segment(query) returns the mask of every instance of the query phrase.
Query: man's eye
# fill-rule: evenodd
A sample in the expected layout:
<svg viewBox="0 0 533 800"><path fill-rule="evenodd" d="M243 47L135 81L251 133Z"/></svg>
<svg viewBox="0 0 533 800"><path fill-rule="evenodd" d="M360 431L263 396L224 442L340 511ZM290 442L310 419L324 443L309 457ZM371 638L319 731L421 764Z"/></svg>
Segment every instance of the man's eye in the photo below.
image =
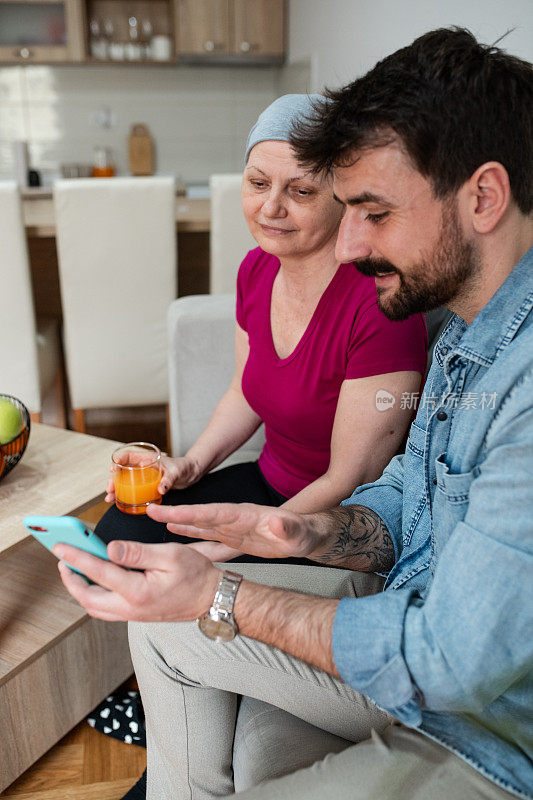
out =
<svg viewBox="0 0 533 800"><path fill-rule="evenodd" d="M265 184L263 181L253 180L252 179L251 183L254 187L259 188L264 188Z"/></svg>
<svg viewBox="0 0 533 800"><path fill-rule="evenodd" d="M382 221L388 216L389 212L381 212L383 213L375 214L370 214L370 213L366 215L365 220L369 221L373 224L377 224L381 221Z"/></svg>

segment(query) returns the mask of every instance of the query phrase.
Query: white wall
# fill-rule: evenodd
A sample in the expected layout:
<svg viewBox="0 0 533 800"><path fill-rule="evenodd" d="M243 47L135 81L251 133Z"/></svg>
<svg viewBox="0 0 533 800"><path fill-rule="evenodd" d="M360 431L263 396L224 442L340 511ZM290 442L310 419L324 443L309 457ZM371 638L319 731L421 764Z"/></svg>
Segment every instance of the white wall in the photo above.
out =
<svg viewBox="0 0 533 800"><path fill-rule="evenodd" d="M500 46L515 55L533 62L533 0L290 0L289 31L289 59L292 63L311 58L311 88L317 92L325 86L337 87L345 84L367 71L381 58L410 43L414 38L434 28L455 25L468 27L481 42L492 43L510 28L516 28Z"/></svg>
<svg viewBox="0 0 533 800"><path fill-rule="evenodd" d="M13 176L11 140L28 140L32 167L40 170L47 183L57 176L62 163L92 163L94 145L112 147L120 174L127 171L127 141L132 123L143 122L148 125L156 146L156 170L179 175L186 181L206 181L212 172L234 172L242 169L244 148L247 134L259 114L278 94L279 68L150 66L0 66L0 179ZM106 129L99 128L94 121L94 113L103 108L109 109L113 125Z"/></svg>

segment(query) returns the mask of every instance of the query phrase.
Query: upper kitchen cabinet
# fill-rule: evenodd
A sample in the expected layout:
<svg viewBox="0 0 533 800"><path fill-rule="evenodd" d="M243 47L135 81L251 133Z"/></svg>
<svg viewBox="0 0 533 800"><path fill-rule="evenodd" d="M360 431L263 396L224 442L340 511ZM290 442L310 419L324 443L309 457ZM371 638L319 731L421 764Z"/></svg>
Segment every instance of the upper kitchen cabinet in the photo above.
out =
<svg viewBox="0 0 533 800"><path fill-rule="evenodd" d="M225 63L282 63L285 50L285 0L175 0L175 9L177 52L179 59L186 61Z"/></svg>
<svg viewBox="0 0 533 800"><path fill-rule="evenodd" d="M114 62L173 63L177 60L191 63L278 64L283 62L285 47L286 0L0 0L0 63L47 63L60 62L107 63Z"/></svg>
<svg viewBox="0 0 533 800"><path fill-rule="evenodd" d="M89 61L153 62L173 62L175 51L173 37L174 28L172 0L85 0L87 20Z"/></svg>
<svg viewBox="0 0 533 800"><path fill-rule="evenodd" d="M252 57L256 56L282 61L285 50L285 8L284 0L233 0L233 27L232 52L237 55Z"/></svg>
<svg viewBox="0 0 533 800"><path fill-rule="evenodd" d="M0 61L15 63L79 62L85 60L84 33L84 18L82 0L63 0L59 3L55 0L0 0Z"/></svg>
<svg viewBox="0 0 533 800"><path fill-rule="evenodd" d="M210 58L224 54L228 54L230 50L230 0L175 0L176 8L176 33L177 49L179 56L194 57L203 56Z"/></svg>

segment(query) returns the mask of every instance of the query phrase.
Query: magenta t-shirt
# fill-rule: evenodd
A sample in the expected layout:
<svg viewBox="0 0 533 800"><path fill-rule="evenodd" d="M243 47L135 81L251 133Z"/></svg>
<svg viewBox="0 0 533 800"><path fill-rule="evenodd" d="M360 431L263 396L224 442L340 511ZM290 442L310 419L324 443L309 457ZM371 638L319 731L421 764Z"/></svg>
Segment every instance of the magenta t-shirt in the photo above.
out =
<svg viewBox="0 0 533 800"><path fill-rule="evenodd" d="M280 359L275 350L271 331L270 316L272 286L280 265L279 259L257 248L248 253L240 266L237 282L237 322L249 336L250 353L243 372L242 389L248 403L264 422L266 442L259 459L259 466L267 482L285 497L292 497L327 471L330 459L331 436L339 393L344 380L404 370L425 371L427 338L424 315L415 315L402 322L390 322L379 309L374 279L360 274L353 264L341 264L321 297L307 328L293 352L286 358Z"/></svg>

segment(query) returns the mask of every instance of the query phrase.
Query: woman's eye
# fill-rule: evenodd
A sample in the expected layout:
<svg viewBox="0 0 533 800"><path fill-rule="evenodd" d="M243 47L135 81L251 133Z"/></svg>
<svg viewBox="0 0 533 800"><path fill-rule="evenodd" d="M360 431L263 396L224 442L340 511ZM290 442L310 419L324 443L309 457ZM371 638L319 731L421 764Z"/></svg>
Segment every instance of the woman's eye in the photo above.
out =
<svg viewBox="0 0 533 800"><path fill-rule="evenodd" d="M373 224L377 224L382 221L388 216L389 212L387 211L388 212L383 212L378 214L374 214L368 213L365 218L366 220L371 222Z"/></svg>
<svg viewBox="0 0 533 800"><path fill-rule="evenodd" d="M305 198L310 196L311 195L311 191L301 188L295 187L294 191L297 197Z"/></svg>

